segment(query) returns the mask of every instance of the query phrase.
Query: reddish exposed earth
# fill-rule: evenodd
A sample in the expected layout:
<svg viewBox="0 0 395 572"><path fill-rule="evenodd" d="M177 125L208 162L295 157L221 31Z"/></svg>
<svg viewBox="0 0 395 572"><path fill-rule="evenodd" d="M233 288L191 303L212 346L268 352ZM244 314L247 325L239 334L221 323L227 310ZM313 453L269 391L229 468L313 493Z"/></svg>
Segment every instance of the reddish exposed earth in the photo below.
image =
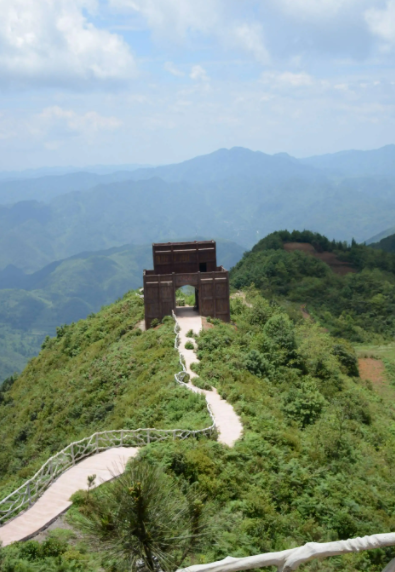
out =
<svg viewBox="0 0 395 572"><path fill-rule="evenodd" d="M202 329L205 330L211 329L215 327L214 326L212 323L207 322L207 318L202 316L201 318L202 320Z"/></svg>
<svg viewBox="0 0 395 572"><path fill-rule="evenodd" d="M356 271L346 262L339 260L335 254L330 252L319 252L309 243L304 243L290 242L284 244L284 248L286 251L291 252L298 250L315 257L319 259L330 266L330 267L335 274L343 276L349 273L355 273Z"/></svg>
<svg viewBox="0 0 395 572"><path fill-rule="evenodd" d="M385 367L382 361L377 359L369 358L361 358L358 360L360 375L361 379L365 381L369 380L374 384L383 384L386 382L385 371Z"/></svg>

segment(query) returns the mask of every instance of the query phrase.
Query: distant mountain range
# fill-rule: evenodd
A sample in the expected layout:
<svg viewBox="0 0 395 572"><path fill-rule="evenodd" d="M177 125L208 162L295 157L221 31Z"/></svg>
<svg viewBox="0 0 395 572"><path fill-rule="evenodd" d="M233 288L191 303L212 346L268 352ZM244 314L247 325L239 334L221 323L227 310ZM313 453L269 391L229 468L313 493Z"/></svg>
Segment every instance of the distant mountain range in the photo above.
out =
<svg viewBox="0 0 395 572"><path fill-rule="evenodd" d="M133 164L119 164L117 165L93 165L82 168L77 168L72 166L56 167L47 167L31 169L27 169L20 171L0 171L0 181L7 181L24 180L26 181L30 179L43 178L49 176L56 176L82 172L86 173L87 172L102 175L119 172L132 171L141 168L151 167L151 165Z"/></svg>
<svg viewBox="0 0 395 572"><path fill-rule="evenodd" d="M377 150L361 151L344 151L332 154L328 154L320 156L316 156L301 160L302 163L319 169L332 176L353 178L365 177L395 177L395 145L388 145Z"/></svg>
<svg viewBox="0 0 395 572"><path fill-rule="evenodd" d="M99 185L103 185L130 180L131 176L131 171L121 171L113 173L103 174L81 171L77 172L72 172L60 175L54 174L43 176L34 177L30 179L21 178L14 180L0 180L0 204L5 205L11 205L20 202L24 202L33 200L38 201L49 202L53 199L61 195L76 191L87 191L92 189Z"/></svg>
<svg viewBox="0 0 395 572"><path fill-rule="evenodd" d="M219 262L230 268L246 250L272 231L280 229L312 229L337 240L378 241L394 231L395 209L395 145L374 151L353 151L303 159L296 159L284 153L272 156L242 148L224 149L174 165L140 168L136 165L117 167L94 167L91 172L52 169L13 174L0 173L0 379L25 365L27 359L36 353L44 336L53 334L57 325L79 319L111 302L128 290L140 286L142 268L151 264L150 242L176 240L182 237L219 237L225 240L219 247Z"/></svg>
<svg viewBox="0 0 395 572"><path fill-rule="evenodd" d="M363 152L355 151L301 160L282 154L271 156L241 148L225 149L175 165L99 175L92 173L71 173L25 180L0 182L0 265L0 269L12 264L27 272L33 272L56 260L70 257L80 252L106 249L127 243L142 244L189 235L218 236L249 248L263 236L277 229L297 229L310 228L337 239L363 241L392 226L395 219L395 146L388 146L379 150Z"/></svg>

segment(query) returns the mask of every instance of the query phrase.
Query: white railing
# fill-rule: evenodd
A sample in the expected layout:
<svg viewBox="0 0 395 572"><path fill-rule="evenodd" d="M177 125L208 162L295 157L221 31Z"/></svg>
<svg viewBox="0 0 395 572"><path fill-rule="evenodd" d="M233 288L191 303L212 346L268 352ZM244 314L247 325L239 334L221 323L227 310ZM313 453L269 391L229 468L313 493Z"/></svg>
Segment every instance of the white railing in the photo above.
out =
<svg viewBox="0 0 395 572"><path fill-rule="evenodd" d="M0 501L0 525L11 519L34 504L57 478L82 459L105 450L116 447L139 447L154 442L163 441L169 439L173 440L199 436L214 436L216 432L215 422L211 411L208 406L209 413L213 422L211 426L200 430L185 430L181 429L165 430L150 428L131 430L120 430L97 432L91 436L70 444L64 449L50 458L37 472L34 476L6 497ZM185 367L180 353L180 362L182 366L182 371L175 375L176 381L182 385L187 386L178 376L185 375ZM178 351L178 325L176 319L175 332L176 336L175 347Z"/></svg>
<svg viewBox="0 0 395 572"><path fill-rule="evenodd" d="M207 403L208 410L213 422L209 428L194 431L178 429L172 430L145 429L108 431L98 432L89 437L73 443L49 459L32 478L0 502L0 524L32 505L57 478L76 463L84 458L110 448L123 446L136 447L168 439L182 439L199 435L212 436L216 430L213 414ZM368 550L395 546L395 533L386 533L327 543L308 543L303 546L282 551L241 558L228 557L220 561L188 567L176 572L238 572L276 565L278 572L290 572L295 570L301 565L312 560ZM180 352L180 362L183 370L175 375L176 382L187 387L189 386L183 381L187 372ZM179 325L173 312L175 323L175 349L179 350ZM384 568L383 572L395 572L395 558Z"/></svg>
<svg viewBox="0 0 395 572"><path fill-rule="evenodd" d="M237 558L228 557L220 561L207 564L202 564L194 565L176 572L237 572L271 566L276 566L279 572L290 572L295 570L301 565L314 559L322 559L328 557L341 555L354 552L395 546L395 533L386 533L346 540L326 543L308 543L303 546L279 552L267 553L249 557ZM395 558L384 568L383 572L395 572Z"/></svg>

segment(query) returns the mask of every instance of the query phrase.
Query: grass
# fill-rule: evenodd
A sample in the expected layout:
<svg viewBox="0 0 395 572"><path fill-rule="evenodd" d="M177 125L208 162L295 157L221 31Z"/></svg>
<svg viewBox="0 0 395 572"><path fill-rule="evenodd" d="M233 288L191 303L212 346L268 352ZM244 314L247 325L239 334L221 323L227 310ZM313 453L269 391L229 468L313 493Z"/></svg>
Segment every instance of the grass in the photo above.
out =
<svg viewBox="0 0 395 572"><path fill-rule="evenodd" d="M252 308L240 300L232 300L232 319L238 328L217 321L212 329L203 331L197 339L200 362L196 367L200 376L199 384L213 385L233 406L243 421L244 435L231 449L209 440L181 442L154 443L140 451L140 457L160 466L182 486L193 484L204 498L211 532L210 536L185 564L214 561L230 555L235 557L285 549L311 541L322 542L393 530L395 513L393 475L395 470L394 441L395 415L391 405L353 373L356 356L351 345L333 338L315 323L290 320L286 311L280 306L271 305L250 289L246 300ZM371 551L325 561L324 568L327 572L365 570L379 572L395 553L393 548L382 551ZM316 570L318 565L314 563L306 567Z"/></svg>
<svg viewBox="0 0 395 572"><path fill-rule="evenodd" d="M355 374L356 353L350 343L334 338L313 322L301 320L296 312L266 300L250 287L245 300L235 299L231 301L232 321L237 327L212 319L212 329L203 331L197 338L199 363L195 368L202 384L212 386L233 405L243 422L244 435L231 449L209 439L154 443L141 450L140 457L161 468L176 480L180 489L193 485L203 499L211 533L184 565L214 561L229 555L237 557L290 548L310 541L321 542L392 531L395 526L395 414L392 404ZM118 428L122 425L171 427L209 424L204 400L175 385L173 375L178 367L171 322L167 320L155 330L140 334L134 329L142 314L141 301L131 293L121 301L86 321L60 331L6 394L6 403L0 406L0 437L6 446L3 464L10 458L21 464L3 473L3 486L20 478L24 470L31 471L36 461L78 434L85 435L100 427ZM393 547L325 561L324 568L327 572L364 570L380 572L395 554ZM117 563L101 564L106 571L118 572ZM391 347L381 345L384 359L391 359ZM33 422L30 416L43 401L44 405ZM104 412L108 402L114 406L110 411L95 416L96 411ZM369 346L360 346L357 351L369 351ZM63 430L66 419L70 419L67 431ZM316 563L306 567L317 570ZM86 571L95 570L90 563Z"/></svg>
<svg viewBox="0 0 395 572"><path fill-rule="evenodd" d="M31 476L52 455L71 442L105 429L136 429L140 427L200 429L211 425L204 398L186 390L174 383L174 375L179 369L179 356L174 347L174 321L169 317L156 329L142 333L136 326L143 316L143 302L132 291L120 301L83 321L58 329L57 337L46 341L43 351L29 362L27 367L6 392L0 394L0 498L4 497Z"/></svg>

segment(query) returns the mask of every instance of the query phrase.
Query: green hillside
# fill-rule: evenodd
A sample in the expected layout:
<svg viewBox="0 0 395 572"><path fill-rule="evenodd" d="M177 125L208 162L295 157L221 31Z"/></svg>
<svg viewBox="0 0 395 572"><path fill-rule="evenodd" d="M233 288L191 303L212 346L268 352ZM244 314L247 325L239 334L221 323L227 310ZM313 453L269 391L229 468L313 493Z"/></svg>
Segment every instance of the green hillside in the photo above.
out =
<svg viewBox="0 0 395 572"><path fill-rule="evenodd" d="M339 242L330 241L324 236L307 231L297 232L282 231L273 233L256 244L231 271L231 282L235 288L242 288L253 283L267 297L280 300L287 300L297 305L307 305L308 312L334 335L346 338L354 342L379 341L389 341L395 339L395 255L354 243L350 246ZM331 253L335 262L349 266L351 272L344 276L336 274L325 261L324 253ZM293 242L309 244L315 247L315 256L298 250L288 252L283 246Z"/></svg>
<svg viewBox="0 0 395 572"><path fill-rule="evenodd" d="M105 251L82 253L71 258L55 262L32 274L26 274L16 267L8 267L0 273L0 384L8 376L23 369L28 360L38 353L42 342L47 335L55 335L57 325L71 323L84 318L93 312L97 312L102 306L113 302L129 290L141 287L143 270L152 267L152 245L125 245ZM234 266L242 256L244 248L232 242L220 240L217 243L218 262L227 268Z"/></svg>
<svg viewBox="0 0 395 572"><path fill-rule="evenodd" d="M174 374L179 370L178 355L174 348L174 321L170 318L157 330L151 330L143 334L135 325L143 318L143 301L133 290L121 300L80 322L58 328L57 337L47 339L39 356L31 360L23 372L15 381L9 380L0 394L0 493L1 497L33 474L46 459L69 443L103 429L150 427L163 428L199 428L211 425L203 397L187 392L174 384Z"/></svg>
<svg viewBox="0 0 395 572"><path fill-rule="evenodd" d="M383 239L393 234L395 234L395 227L391 226L391 227L386 229L386 230L379 233L372 237L366 241L366 244L370 246L371 245L377 243Z"/></svg>
<svg viewBox="0 0 395 572"><path fill-rule="evenodd" d="M383 250L387 252L394 253L395 253L395 234L391 234L391 235L385 237L378 242L370 244L371 247L377 249Z"/></svg>
<svg viewBox="0 0 395 572"><path fill-rule="evenodd" d="M215 386L221 395L234 405L244 424L244 434L232 450L210 439L154 443L142 449L141 456L173 476L182 490L185 482L193 485L203 499L210 532L185 565L231 556L244 556L297 546L309 541L321 542L394 530L395 523L394 458L395 389L389 383L387 389L389 398L383 399L373 385L359 378L355 352L349 342L335 338L310 320L303 320L300 309L280 299L268 301L251 285L232 299L232 325L216 321L198 337L199 386ZM142 300L132 292L122 300L83 321L61 329L14 383L8 381L0 399L0 498L35 471L42 461L71 441L103 428L172 427L203 427L209 423L203 399L175 385L173 374L179 367L170 317L155 330L141 333L135 327L142 315ZM93 546L66 544L57 552L59 570L122 570L96 554ZM327 572L365 570L379 572L395 554L394 548L326 560ZM44 569L55 558L50 550L40 549L32 542L2 551L7 562L23 561L28 572L41 565ZM70 517L76 528L78 511L85 509L79 503ZM278 284L274 273L273 289ZM255 269L259 275L260 260Z"/></svg>

